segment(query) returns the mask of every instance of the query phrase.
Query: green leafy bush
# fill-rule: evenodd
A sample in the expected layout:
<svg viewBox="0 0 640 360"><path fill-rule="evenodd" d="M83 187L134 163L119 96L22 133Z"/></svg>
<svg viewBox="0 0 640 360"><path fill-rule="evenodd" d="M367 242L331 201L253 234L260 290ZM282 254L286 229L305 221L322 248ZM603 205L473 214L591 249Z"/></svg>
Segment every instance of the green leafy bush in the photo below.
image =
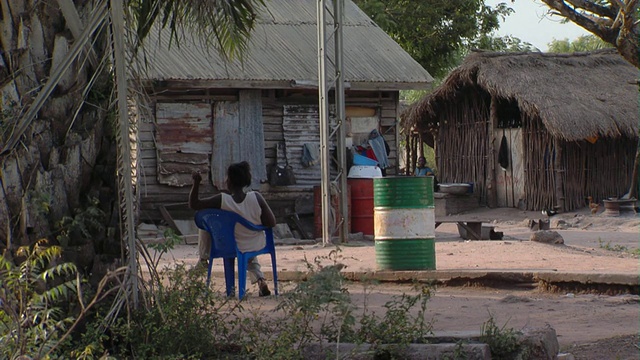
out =
<svg viewBox="0 0 640 360"><path fill-rule="evenodd" d="M109 273L99 284L92 297L83 299L82 284L77 268L73 263L59 263L63 249L58 246L48 246L47 241L43 239L30 246L20 247L16 252L16 256L21 259L19 266L4 255L0 256L0 358L12 359L24 355L34 358L63 359L71 358L82 359L104 358L106 354L101 341L79 341L73 338L74 332L93 307L107 296L120 289L119 286L106 286L114 279L121 277L125 270L121 268Z"/></svg>
<svg viewBox="0 0 640 360"><path fill-rule="evenodd" d="M46 241L42 240L32 246L19 248L16 255L27 258L17 267L4 256L0 256L0 353L3 358L14 358L20 355L29 355L35 358L42 358L53 352L61 343L65 334L75 319L63 310L63 305L75 296L78 283L76 266L71 263L55 264L54 260L60 257L62 248L55 246L46 246Z"/></svg>
<svg viewBox="0 0 640 360"><path fill-rule="evenodd" d="M240 307L241 303L234 304L207 289L202 272L187 270L184 265L179 265L174 269L161 270L160 276L166 283L158 282L153 293L148 293L147 304L133 312L130 321L121 321L111 329L113 340L117 345L117 352L123 357L148 358L213 358L228 351L224 344L231 342L235 330L228 318Z"/></svg>
<svg viewBox="0 0 640 360"><path fill-rule="evenodd" d="M502 359L506 360L523 359L523 360L528 358L526 349L523 349L518 338L518 332L511 328L506 329L506 323L501 327L497 326L491 313L489 320L482 325L480 341L489 345L492 358L498 360Z"/></svg>

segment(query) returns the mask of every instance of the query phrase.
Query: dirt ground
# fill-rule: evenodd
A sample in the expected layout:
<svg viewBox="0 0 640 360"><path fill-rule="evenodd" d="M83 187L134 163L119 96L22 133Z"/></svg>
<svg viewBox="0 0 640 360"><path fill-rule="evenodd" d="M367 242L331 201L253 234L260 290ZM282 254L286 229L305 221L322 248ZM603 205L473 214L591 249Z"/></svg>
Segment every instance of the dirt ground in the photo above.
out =
<svg viewBox="0 0 640 360"><path fill-rule="evenodd" d="M537 289L503 286L499 288L477 287L439 287L435 291L429 306L435 332L479 332L483 323L493 316L497 324L512 328L552 326L556 331L562 351L572 353L576 359L640 359L639 337L640 323L640 297L632 294L611 295L566 292L550 293ZM481 209L462 216L490 221L496 230L504 233L503 239L498 241L466 241L461 239L454 224L443 224L436 229L436 270L503 271L547 271L563 273L620 274L637 275L639 268L638 256L640 216L610 217L599 214L591 215L587 209L551 217L551 230L556 231L564 238L564 245L549 245L528 241L533 231L528 228L528 220L544 218L541 214L510 209L489 210ZM285 245L277 247L278 271L304 271L307 262L326 257L338 247L316 245ZM345 271L376 271L374 242L364 239L339 246L339 262L346 265ZM367 306L380 307L394 296L411 290L409 285L384 283L368 289ZM197 247L193 245L180 245L164 258L166 266L177 261L194 265L197 260ZM251 288L247 302L262 307L276 304L278 300L273 297L267 299L255 297L256 289ZM353 284L349 288L355 302L364 303L363 284ZM270 262L266 255L260 258L265 274L269 274ZM295 284L282 282L279 287L284 291ZM214 286L222 291L223 282L214 280ZM221 264L214 263L214 270L221 271ZM329 264L331 260L323 259L323 264Z"/></svg>

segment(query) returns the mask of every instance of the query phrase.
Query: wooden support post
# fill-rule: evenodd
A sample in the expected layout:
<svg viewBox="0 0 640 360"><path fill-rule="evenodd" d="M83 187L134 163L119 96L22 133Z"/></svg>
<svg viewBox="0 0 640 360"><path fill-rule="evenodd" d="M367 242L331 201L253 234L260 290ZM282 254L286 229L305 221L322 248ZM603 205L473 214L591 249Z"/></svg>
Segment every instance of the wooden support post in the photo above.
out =
<svg viewBox="0 0 640 360"><path fill-rule="evenodd" d="M171 216L167 210L163 205L159 205L158 208L163 218L167 223L169 227L173 229L176 233L178 235L183 235Z"/></svg>
<svg viewBox="0 0 640 360"><path fill-rule="evenodd" d="M497 143L496 136L495 137L497 127L498 117L497 113L498 107L496 97L492 96L491 99L489 119L487 126L488 135L487 154L486 173L487 171L487 204L489 208L495 208L498 206L497 197L496 168L496 152L495 148Z"/></svg>
<svg viewBox="0 0 640 360"><path fill-rule="evenodd" d="M405 155L406 153L405 160L405 175L411 175L411 163L410 159L411 153L411 130L409 130L406 135L405 138Z"/></svg>
<svg viewBox="0 0 640 360"><path fill-rule="evenodd" d="M437 172L440 168L439 164L440 160L440 158L438 150L438 132L432 132L431 134L433 137L433 148L435 157L434 161L435 163L436 169L433 169Z"/></svg>
<svg viewBox="0 0 640 360"><path fill-rule="evenodd" d="M563 160L562 143L560 139L556 138L554 140L555 159L554 160L554 178L555 188L556 206L558 211L564 212L566 208L565 204L564 185L564 175L565 173Z"/></svg>

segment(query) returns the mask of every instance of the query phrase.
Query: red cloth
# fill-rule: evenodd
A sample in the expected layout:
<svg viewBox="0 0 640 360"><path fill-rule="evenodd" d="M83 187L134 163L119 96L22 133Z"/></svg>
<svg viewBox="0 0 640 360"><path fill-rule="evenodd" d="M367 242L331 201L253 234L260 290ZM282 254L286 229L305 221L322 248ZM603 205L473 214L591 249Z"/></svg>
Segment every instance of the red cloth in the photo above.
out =
<svg viewBox="0 0 640 360"><path fill-rule="evenodd" d="M372 148L370 146L366 151L366 152L365 156L369 158L377 161L377 157L376 157Z"/></svg>

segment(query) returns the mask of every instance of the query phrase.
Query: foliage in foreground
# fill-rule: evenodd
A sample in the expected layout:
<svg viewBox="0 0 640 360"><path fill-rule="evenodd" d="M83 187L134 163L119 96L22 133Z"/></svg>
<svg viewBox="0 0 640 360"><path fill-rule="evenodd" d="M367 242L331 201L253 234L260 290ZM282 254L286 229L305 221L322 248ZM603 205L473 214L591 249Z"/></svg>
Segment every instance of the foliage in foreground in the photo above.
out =
<svg viewBox="0 0 640 360"><path fill-rule="evenodd" d="M82 293L82 283L76 266L72 263L57 263L62 254L62 248L58 246L49 246L46 240L40 240L33 245L20 247L15 254L22 259L19 265L15 265L13 261L4 256L0 256L0 358L14 359L21 355L27 355L33 358L65 358L73 354L73 358L83 358L82 354L94 354L101 344L89 344L84 348L73 348L71 335L81 321L92 307L111 292L104 290L106 283L113 275L108 275L100 284L95 295L86 302Z"/></svg>
<svg viewBox="0 0 640 360"><path fill-rule="evenodd" d="M54 260L60 256L60 248L37 245L24 249L26 258L19 267L1 256L0 287L0 357L10 359L24 354L36 358L106 359L111 355L121 358L199 359L206 358L233 359L302 359L306 345L313 343L351 343L372 345L372 355L387 357L401 356L403 347L412 343L423 343L432 330L432 322L427 319L427 304L432 292L428 286L417 285L411 295L403 293L384 304L382 314L377 314L368 303L369 285L365 282L363 306L354 304L341 271L344 267L340 262L339 250L332 251L328 256L316 258L313 263L307 262L308 278L280 296L276 309L246 308L247 301L224 297L206 287L204 267L187 269L183 264L151 276L152 280L143 283L142 305L138 310L122 313L113 321L108 319L113 309L105 309L89 314L87 310L104 298L105 279L93 299L85 305L77 272L73 264L56 265ZM492 317L483 327L483 339L490 345L495 358L505 358L520 351L514 331L496 327ZM82 319L82 331L77 330Z"/></svg>
<svg viewBox="0 0 640 360"><path fill-rule="evenodd" d="M425 320L427 303L431 291L425 287L418 290L415 295L404 294L385 304L386 314L377 315L366 306L359 308L353 304L344 279L340 272L343 266L338 261L338 252L334 251L327 257L315 259L314 264L308 263L309 277L292 290L281 295L274 311L267 309L245 307L246 302L224 297L206 288L203 269L187 269L183 264L169 270L164 270L159 278L164 280L157 283L146 307L135 313L131 322L122 322L111 330L110 339L119 345L111 351L125 357L150 358L215 358L302 359L304 346L316 342L334 342L371 343L375 348L383 344L404 344L423 342L424 337L431 332L431 323ZM323 267L322 262L327 260L334 263ZM414 308L418 308L415 316L411 314Z"/></svg>

